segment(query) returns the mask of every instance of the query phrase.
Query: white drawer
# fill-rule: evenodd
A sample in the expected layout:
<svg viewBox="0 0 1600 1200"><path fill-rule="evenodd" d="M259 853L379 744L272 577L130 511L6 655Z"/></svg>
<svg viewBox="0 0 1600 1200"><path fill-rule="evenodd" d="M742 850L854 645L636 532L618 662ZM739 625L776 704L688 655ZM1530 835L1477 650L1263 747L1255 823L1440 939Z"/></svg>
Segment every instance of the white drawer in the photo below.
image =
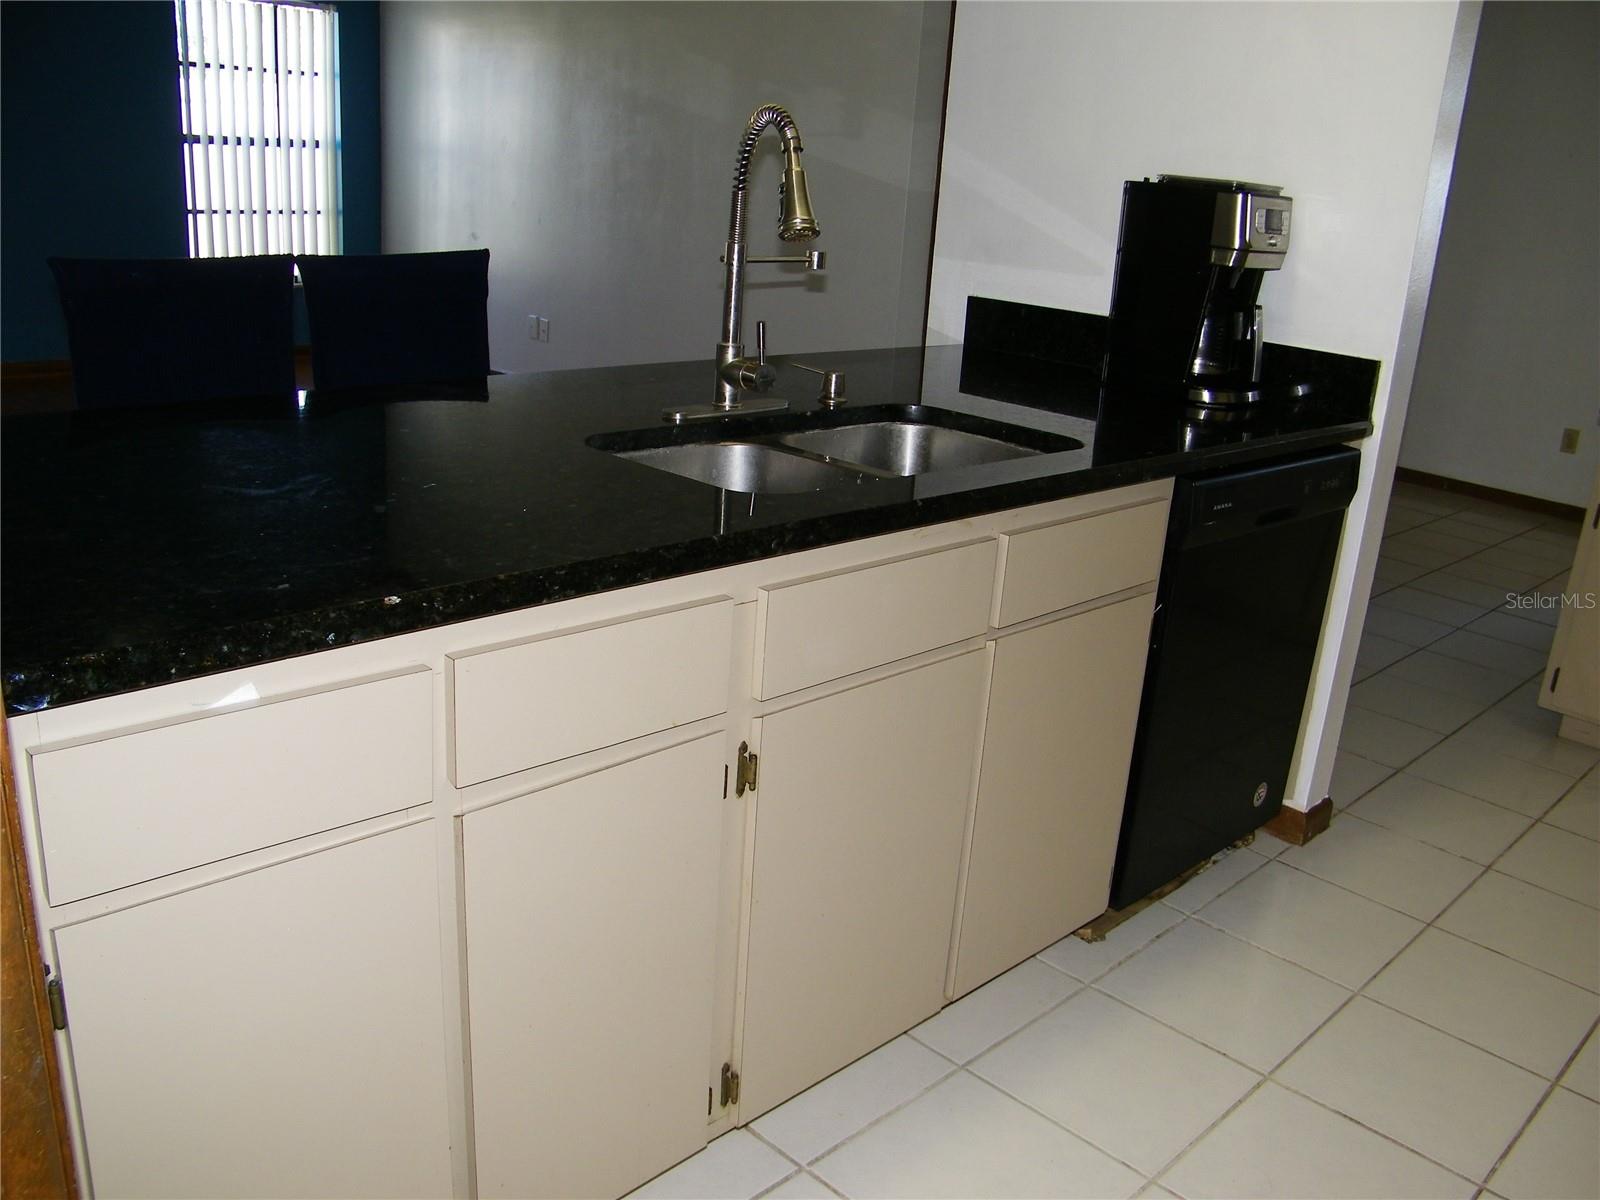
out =
<svg viewBox="0 0 1600 1200"><path fill-rule="evenodd" d="M38 810L47 898L56 905L430 801L432 674L420 667L415 672L114 735L94 741L34 751L30 757Z"/></svg>
<svg viewBox="0 0 1600 1200"><path fill-rule="evenodd" d="M766 699L986 633L993 594L997 545L991 538L873 565L769 586L758 590L754 691L757 698Z"/></svg>
<svg viewBox="0 0 1600 1200"><path fill-rule="evenodd" d="M1156 580L1159 572L1168 515L1168 503L1157 501L1001 535L1001 583L992 623L1000 628Z"/></svg>
<svg viewBox="0 0 1600 1200"><path fill-rule="evenodd" d="M558 631L529 640L450 655L452 781L459 788L726 712L732 639L732 600L724 596L612 622Z"/></svg>

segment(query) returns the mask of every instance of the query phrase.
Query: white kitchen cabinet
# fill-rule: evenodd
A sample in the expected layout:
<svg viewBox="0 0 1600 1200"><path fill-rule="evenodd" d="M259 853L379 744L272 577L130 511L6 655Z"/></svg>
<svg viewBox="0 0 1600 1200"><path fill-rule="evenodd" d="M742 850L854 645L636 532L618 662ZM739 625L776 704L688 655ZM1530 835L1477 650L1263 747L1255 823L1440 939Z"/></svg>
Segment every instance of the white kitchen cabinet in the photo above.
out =
<svg viewBox="0 0 1600 1200"><path fill-rule="evenodd" d="M1600 746L1600 475L1597 478L1568 580L1540 696L1540 705L1563 714L1561 735L1594 746Z"/></svg>
<svg viewBox="0 0 1600 1200"><path fill-rule="evenodd" d="M764 716L755 725L759 745L742 1053L740 1119L751 1119L937 1011L941 1007L962 844L974 770L988 653L978 649Z"/></svg>
<svg viewBox="0 0 1600 1200"><path fill-rule="evenodd" d="M93 1193L103 1197L342 1196L443 1196L451 1190L435 851L432 825L421 822L57 929L53 935L66 997L70 1049Z"/></svg>
<svg viewBox="0 0 1600 1200"><path fill-rule="evenodd" d="M484 1197L586 1197L619 1195L703 1146L707 1140L725 743L720 732L475 811L462 818L472 1077L479 1194Z"/></svg>
<svg viewBox="0 0 1600 1200"><path fill-rule="evenodd" d="M1148 592L1002 637L996 643L981 766L955 959L953 997L966 993L1099 915L1106 907L1119 833L1150 629L1154 593Z"/></svg>

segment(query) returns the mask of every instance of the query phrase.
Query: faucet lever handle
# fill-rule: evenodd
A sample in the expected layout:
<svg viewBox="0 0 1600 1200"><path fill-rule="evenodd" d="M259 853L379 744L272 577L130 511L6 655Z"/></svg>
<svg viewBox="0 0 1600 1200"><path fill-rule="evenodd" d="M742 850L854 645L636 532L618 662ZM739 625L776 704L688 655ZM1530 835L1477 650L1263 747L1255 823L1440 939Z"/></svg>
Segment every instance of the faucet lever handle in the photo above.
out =
<svg viewBox="0 0 1600 1200"><path fill-rule="evenodd" d="M756 324L756 337L757 359L758 365L766 365L766 321L758 320Z"/></svg>

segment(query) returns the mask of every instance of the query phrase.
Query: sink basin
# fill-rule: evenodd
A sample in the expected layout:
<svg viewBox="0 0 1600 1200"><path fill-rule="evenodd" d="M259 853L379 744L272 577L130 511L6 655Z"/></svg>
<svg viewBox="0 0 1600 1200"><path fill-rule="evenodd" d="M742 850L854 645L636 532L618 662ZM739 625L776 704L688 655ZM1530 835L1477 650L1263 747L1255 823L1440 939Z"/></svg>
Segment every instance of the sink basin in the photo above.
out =
<svg viewBox="0 0 1600 1200"><path fill-rule="evenodd" d="M786 451L782 448L751 442L721 441L613 452L619 456L730 491L750 493L801 493L857 482L867 477L859 471Z"/></svg>
<svg viewBox="0 0 1600 1200"><path fill-rule="evenodd" d="M900 476L909 476L936 470L998 462L1039 454L1040 450L999 439L937 425L904 421L881 421L785 434L772 439L782 445Z"/></svg>
<svg viewBox="0 0 1600 1200"><path fill-rule="evenodd" d="M798 411L756 416L734 413L714 425L661 428L592 435L586 443L595 449L729 491L752 493L802 493L878 481L896 481L923 474L1080 450L1084 442L1063 434L930 406L885 404L838 411Z"/></svg>

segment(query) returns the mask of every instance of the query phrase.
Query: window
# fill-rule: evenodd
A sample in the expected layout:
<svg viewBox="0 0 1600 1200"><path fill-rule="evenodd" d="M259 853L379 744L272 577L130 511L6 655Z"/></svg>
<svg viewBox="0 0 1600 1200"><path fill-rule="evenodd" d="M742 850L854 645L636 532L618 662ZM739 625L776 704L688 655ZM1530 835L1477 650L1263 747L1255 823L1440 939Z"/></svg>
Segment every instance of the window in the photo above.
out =
<svg viewBox="0 0 1600 1200"><path fill-rule="evenodd" d="M336 154L335 15L331 7L267 0L175 0L189 251L191 258L274 253L336 253L338 249L338 164Z"/></svg>

